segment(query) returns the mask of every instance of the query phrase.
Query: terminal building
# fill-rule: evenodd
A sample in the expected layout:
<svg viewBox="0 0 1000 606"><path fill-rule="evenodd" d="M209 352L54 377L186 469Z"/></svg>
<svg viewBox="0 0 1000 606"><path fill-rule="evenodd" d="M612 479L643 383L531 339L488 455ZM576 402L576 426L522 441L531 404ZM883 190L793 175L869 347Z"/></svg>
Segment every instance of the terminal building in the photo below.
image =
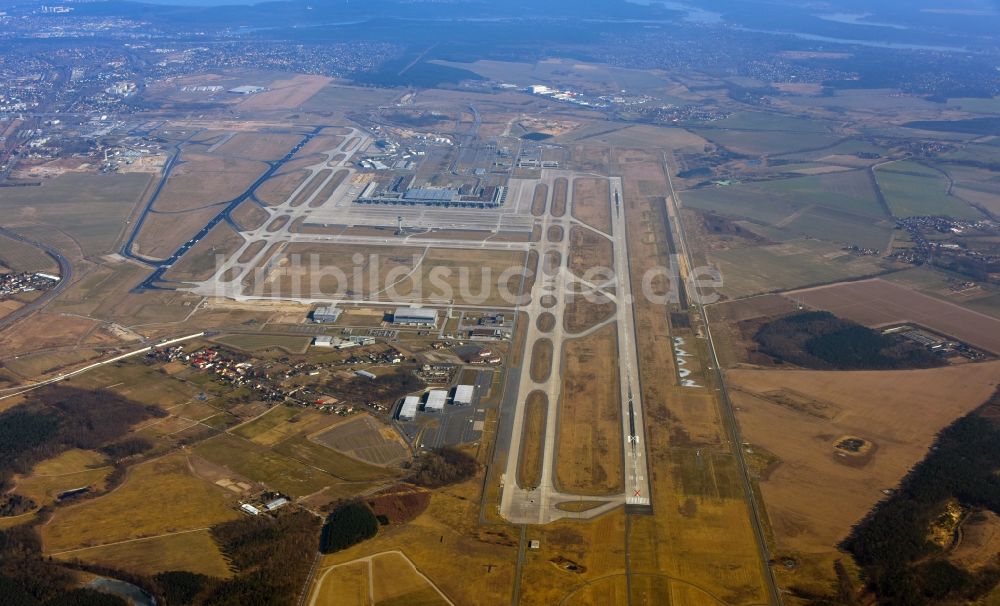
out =
<svg viewBox="0 0 1000 606"><path fill-rule="evenodd" d="M393 325L409 326L436 327L438 319L438 314L437 310L424 308L397 308L393 314L392 321Z"/></svg>
<svg viewBox="0 0 1000 606"><path fill-rule="evenodd" d="M498 208L506 202L507 188L503 186L490 186L478 188L468 194L463 194L460 190L452 188L424 187L411 188L399 191L392 188L380 189L380 184L373 180L361 193L354 202L358 204L385 204L415 206L420 205L442 207L477 208Z"/></svg>

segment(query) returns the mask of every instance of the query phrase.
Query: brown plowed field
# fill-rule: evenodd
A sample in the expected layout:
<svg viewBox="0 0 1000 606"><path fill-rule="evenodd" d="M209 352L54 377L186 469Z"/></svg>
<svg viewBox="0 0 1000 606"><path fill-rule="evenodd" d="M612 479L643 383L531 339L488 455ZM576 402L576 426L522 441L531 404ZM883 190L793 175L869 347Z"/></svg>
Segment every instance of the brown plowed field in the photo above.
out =
<svg viewBox="0 0 1000 606"><path fill-rule="evenodd" d="M868 326L877 326L905 322L913 322L1000 355L1000 320L880 279L873 279L795 291L789 294L806 305L830 311L835 314Z"/></svg>

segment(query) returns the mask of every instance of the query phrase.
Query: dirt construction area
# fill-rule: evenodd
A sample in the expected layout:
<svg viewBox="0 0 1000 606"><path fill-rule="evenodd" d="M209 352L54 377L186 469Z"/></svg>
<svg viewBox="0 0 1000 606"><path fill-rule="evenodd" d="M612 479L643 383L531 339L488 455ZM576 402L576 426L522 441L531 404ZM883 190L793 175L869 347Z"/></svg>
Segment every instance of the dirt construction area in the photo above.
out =
<svg viewBox="0 0 1000 606"><path fill-rule="evenodd" d="M992 393L1000 379L1000 361L927 370L838 372L766 370L731 370L726 373L743 434L753 449L761 448L775 456L775 463L762 474L761 486L778 549L809 553L830 552L884 495L881 490L896 488L903 475L924 457L938 430L982 404ZM868 451L858 454L837 447L847 435L865 440Z"/></svg>
<svg viewBox="0 0 1000 606"><path fill-rule="evenodd" d="M622 429L618 367L613 361L617 359L617 336L615 326L609 325L585 337L565 342L562 391L559 403L556 482L560 490L577 494L611 494L624 490L623 462L621 433Z"/></svg>

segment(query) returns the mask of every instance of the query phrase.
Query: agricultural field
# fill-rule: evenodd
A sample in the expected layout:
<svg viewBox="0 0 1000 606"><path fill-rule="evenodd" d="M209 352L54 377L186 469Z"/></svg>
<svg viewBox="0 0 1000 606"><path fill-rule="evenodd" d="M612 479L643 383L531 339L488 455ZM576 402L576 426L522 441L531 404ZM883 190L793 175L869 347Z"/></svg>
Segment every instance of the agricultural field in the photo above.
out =
<svg viewBox="0 0 1000 606"><path fill-rule="evenodd" d="M927 295L957 304L975 311L1000 319L1000 286L987 283L978 283L976 286L955 291L951 286L957 281L965 281L960 277L944 271L923 266L886 274L882 279L920 292Z"/></svg>
<svg viewBox="0 0 1000 606"><path fill-rule="evenodd" d="M737 249L710 254L709 258L722 273L723 285L718 291L730 299L771 292L777 292L852 278L876 275L884 271L883 264L876 258L868 256L859 257L842 250L838 246L812 240L801 239L778 244Z"/></svg>
<svg viewBox="0 0 1000 606"><path fill-rule="evenodd" d="M899 217L945 215L960 219L982 219L982 214L965 202L949 194L949 181L947 176L938 171L915 162L903 161L881 165L875 169L879 185L894 216Z"/></svg>
<svg viewBox="0 0 1000 606"><path fill-rule="evenodd" d="M610 494L624 490L624 474L621 447L621 433L622 427L617 357L617 335L615 326L609 325L585 337L565 341L562 374L562 389L559 403L559 422L556 449L556 482L562 491L577 494Z"/></svg>
<svg viewBox="0 0 1000 606"><path fill-rule="evenodd" d="M939 430L983 403L994 391L1000 367L996 361L926 370L845 372L762 370L731 370L726 372L742 430L751 450L759 448L771 454L776 462L761 474L760 484L778 551L776 555L808 561L837 554L837 545L883 496L882 490L894 488L905 473L923 458ZM836 447L846 438L860 438L864 445L857 452ZM832 567L822 571L824 578L833 578Z"/></svg>
<svg viewBox="0 0 1000 606"><path fill-rule="evenodd" d="M29 474L15 479L15 491L33 500L41 506L49 506L55 503L59 494L76 488L91 487L98 492L104 488L104 481L113 469L106 461L104 456L96 452L74 449L65 452L52 459L41 462L32 469Z"/></svg>
<svg viewBox="0 0 1000 606"><path fill-rule="evenodd" d="M42 226L41 235L32 237L56 246L69 258L93 257L112 252L116 242L122 234L126 220L145 194L151 182L151 176L142 172L117 175L102 175L67 173L45 181L38 187L16 187L0 189L0 210L3 214L5 228L19 230L23 227Z"/></svg>
<svg viewBox="0 0 1000 606"><path fill-rule="evenodd" d="M945 335L949 335L996 354L1000 354L1000 319L986 315L885 280L876 279L838 284L792 292L787 295L813 308L826 310L840 316L868 326L878 326L904 322L914 322Z"/></svg>
<svg viewBox="0 0 1000 606"><path fill-rule="evenodd" d="M784 240L799 237L814 238L843 245L855 245L866 248L884 249L888 243L894 224L881 207L872 183L866 171L856 170L836 173L733 185L708 187L683 192L683 203L685 207L715 212L731 218L746 220L766 228L760 232L771 239Z"/></svg>

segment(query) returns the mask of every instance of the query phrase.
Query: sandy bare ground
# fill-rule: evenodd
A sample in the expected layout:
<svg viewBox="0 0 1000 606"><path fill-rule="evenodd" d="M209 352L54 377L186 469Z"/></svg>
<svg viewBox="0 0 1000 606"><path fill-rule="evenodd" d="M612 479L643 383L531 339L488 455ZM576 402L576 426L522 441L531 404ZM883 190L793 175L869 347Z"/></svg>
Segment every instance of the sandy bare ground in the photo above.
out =
<svg viewBox="0 0 1000 606"><path fill-rule="evenodd" d="M939 430L986 401L1000 381L1000 361L924 370L842 372L779 370L731 370L726 373L744 437L755 448L764 448L781 460L760 483L779 549L815 553L830 552L882 497L882 489L894 488L909 469L924 457ZM840 455L834 445L843 436L856 436L875 444L866 457Z"/></svg>

